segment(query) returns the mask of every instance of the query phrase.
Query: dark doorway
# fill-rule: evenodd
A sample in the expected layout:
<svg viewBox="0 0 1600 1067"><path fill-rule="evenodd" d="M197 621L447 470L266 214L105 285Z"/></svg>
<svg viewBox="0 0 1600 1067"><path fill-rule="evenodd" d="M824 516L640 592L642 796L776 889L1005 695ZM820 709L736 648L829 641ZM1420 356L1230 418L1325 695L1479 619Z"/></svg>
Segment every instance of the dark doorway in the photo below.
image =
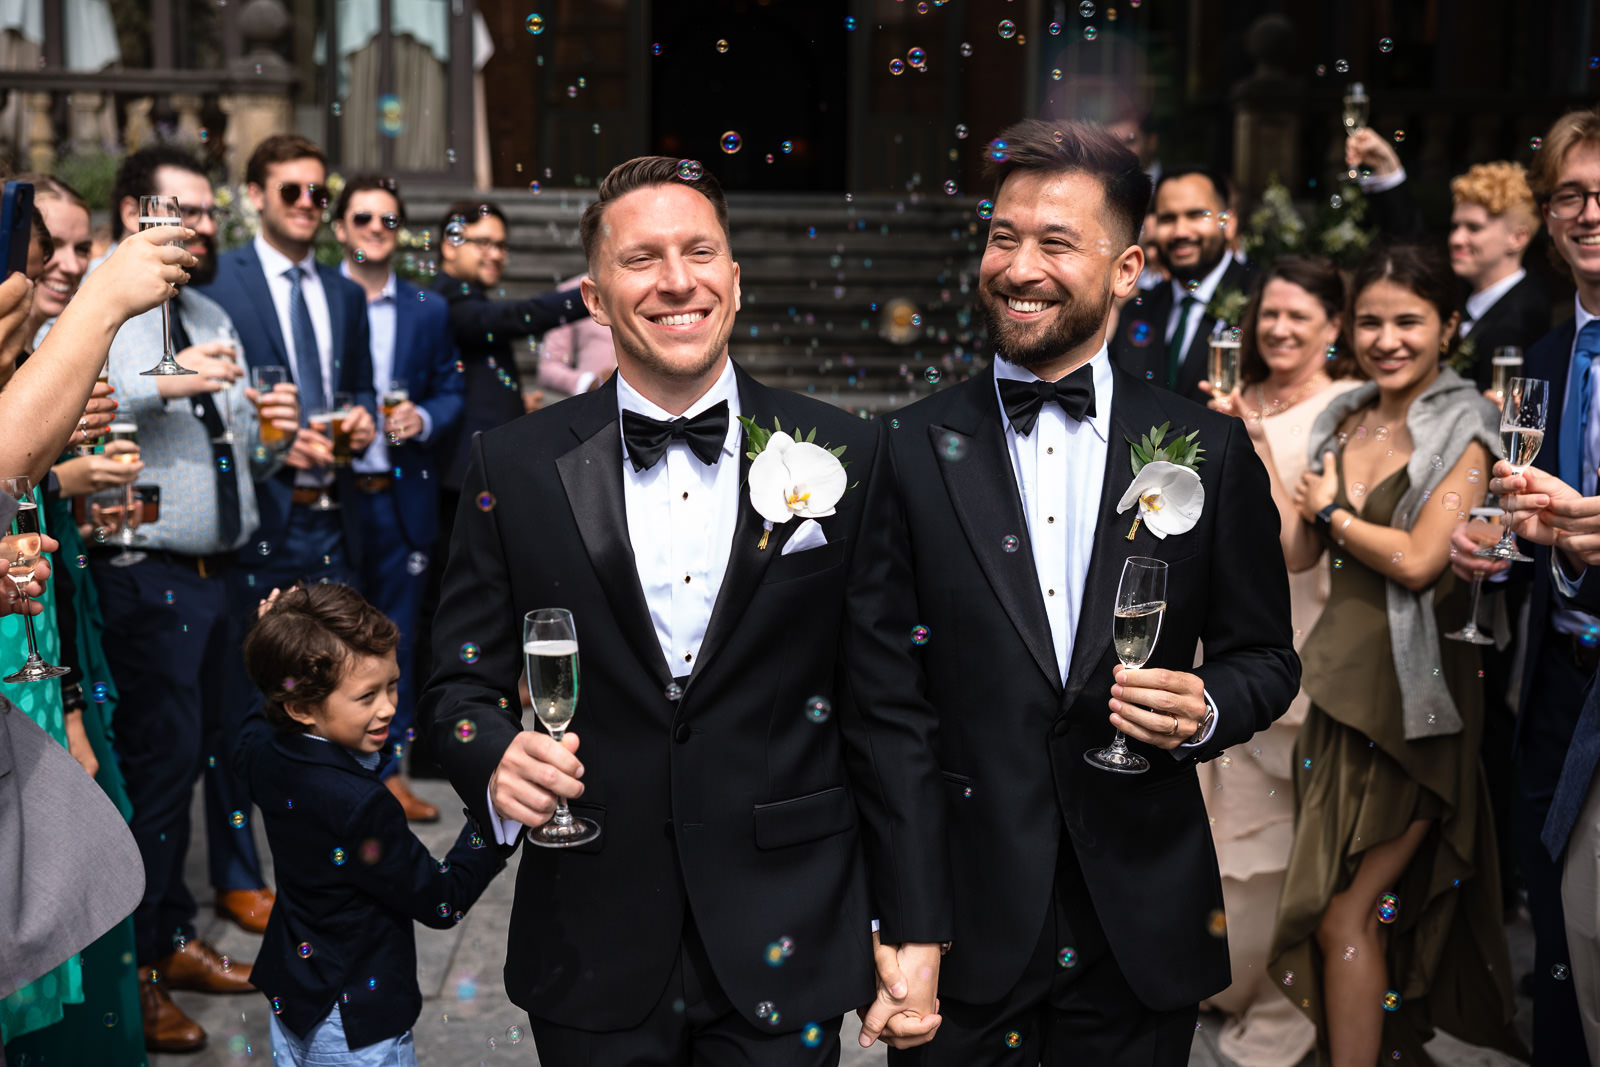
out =
<svg viewBox="0 0 1600 1067"><path fill-rule="evenodd" d="M729 189L768 191L828 191L845 189L847 169L846 59L845 0L659 0L651 5L653 149L661 154L700 159ZM729 154L721 144L730 131L739 137L739 150Z"/></svg>

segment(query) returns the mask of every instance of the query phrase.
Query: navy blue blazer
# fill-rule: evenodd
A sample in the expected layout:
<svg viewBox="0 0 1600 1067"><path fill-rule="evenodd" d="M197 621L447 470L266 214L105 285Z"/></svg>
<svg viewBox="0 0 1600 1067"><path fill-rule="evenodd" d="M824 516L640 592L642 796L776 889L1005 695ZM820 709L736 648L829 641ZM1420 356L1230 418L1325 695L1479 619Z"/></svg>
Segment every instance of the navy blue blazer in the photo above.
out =
<svg viewBox="0 0 1600 1067"><path fill-rule="evenodd" d="M365 769L344 747L302 734L275 732L258 712L245 722L234 751L235 767L260 812L275 864L277 896L250 979L288 1029L303 1038L338 1003L351 1050L401 1035L413 1026L421 1011L413 920L441 929L455 925L505 864L496 848L479 840L466 825L444 861L436 861L409 829L404 812L376 772Z"/></svg>
<svg viewBox="0 0 1600 1067"><path fill-rule="evenodd" d="M429 550L438 537L438 489L440 472L449 459L442 442L451 441L464 413L465 382L453 337L447 303L439 294L421 289L397 278L396 329L392 377L406 381L412 402L429 413L432 428L427 442L412 440L387 447L395 481L393 490L401 528L399 532L413 550Z"/></svg>
<svg viewBox="0 0 1600 1067"><path fill-rule="evenodd" d="M1550 382L1550 401L1544 442L1534 464L1536 468L1559 477L1561 426L1567 381L1575 335L1575 323L1570 319L1546 335L1524 355L1523 376L1544 379ZM1558 596L1550 570L1551 547L1522 542L1521 547L1532 556L1529 624L1527 628L1527 645L1514 744L1520 745L1525 724L1530 714L1529 696L1549 615L1557 605L1554 599Z"/></svg>
<svg viewBox="0 0 1600 1067"><path fill-rule="evenodd" d="M252 243L220 255L216 279L197 290L221 305L232 319L243 346L248 367L279 366L293 368L294 361L281 330L263 268ZM370 412L376 409L365 294L359 285L343 277L336 269L318 264L317 273L326 294L332 331L334 382L329 392L349 392ZM256 484L261 516L259 529L239 552L242 567L260 566L262 559L281 548L289 519L296 470L286 466L270 479ZM355 507L340 509L351 566L358 565L360 557L359 520ZM342 499L354 500L353 476L348 469L335 472Z"/></svg>

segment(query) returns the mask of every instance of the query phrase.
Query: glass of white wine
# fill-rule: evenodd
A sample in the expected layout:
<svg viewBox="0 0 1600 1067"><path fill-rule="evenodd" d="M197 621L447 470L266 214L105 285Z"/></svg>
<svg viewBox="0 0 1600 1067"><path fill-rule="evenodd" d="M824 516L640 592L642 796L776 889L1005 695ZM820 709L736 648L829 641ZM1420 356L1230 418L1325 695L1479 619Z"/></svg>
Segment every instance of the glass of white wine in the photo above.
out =
<svg viewBox="0 0 1600 1067"><path fill-rule="evenodd" d="M1501 423L1501 433L1504 456L1507 462L1519 475L1532 465L1542 447L1549 406L1549 382L1541 379L1514 377L1507 383ZM1479 550L1474 554L1480 557L1525 562L1532 559L1517 549L1512 518L1508 516L1503 537L1494 545Z"/></svg>
<svg viewBox="0 0 1600 1067"><path fill-rule="evenodd" d="M18 501L18 510L7 536L0 540L0 565L5 567L7 577L13 582L16 594L22 601L28 652L27 658L22 668L2 679L8 683L35 682L58 678L68 673L68 668L49 664L39 655L32 615L25 610L28 597L27 589L33 580L43 548L38 508L29 478L22 476L0 477L0 490Z"/></svg>
<svg viewBox="0 0 1600 1067"><path fill-rule="evenodd" d="M141 232L159 226L182 227L182 210L177 197L171 196L147 195L139 198L139 223ZM163 352L157 365L140 373L144 375L184 375L198 373L176 362L171 333L171 299L161 303Z"/></svg>
<svg viewBox="0 0 1600 1067"><path fill-rule="evenodd" d="M1503 509L1494 506L1472 507L1466 532L1468 537L1481 547L1493 546L1499 539L1499 529L1505 515ZM1472 584L1471 601L1468 621L1458 630L1444 635L1445 638L1480 645L1494 645L1495 639L1477 626L1483 575L1479 573L1474 576Z"/></svg>
<svg viewBox="0 0 1600 1067"><path fill-rule="evenodd" d="M1136 669L1144 667L1156 646L1166 605L1167 563L1152 558L1133 556L1125 561L1116 597L1113 622L1113 643L1119 662L1125 667ZM1141 756L1128 750L1125 735L1119 730L1110 746L1085 752L1085 759L1090 765L1112 772L1130 774L1143 773L1149 769L1149 762Z"/></svg>
<svg viewBox="0 0 1600 1067"><path fill-rule="evenodd" d="M1209 344L1209 377L1216 396L1224 396L1232 393L1238 385L1241 343L1236 330L1210 337Z"/></svg>
<svg viewBox="0 0 1600 1067"><path fill-rule="evenodd" d="M558 745L575 713L578 696L578 645L573 617L568 609L550 608L527 612L524 621L524 648L529 689L535 713ZM565 798L558 797L556 810L551 820L528 836L532 844L544 847L569 847L597 840L602 831L594 821L572 816Z"/></svg>

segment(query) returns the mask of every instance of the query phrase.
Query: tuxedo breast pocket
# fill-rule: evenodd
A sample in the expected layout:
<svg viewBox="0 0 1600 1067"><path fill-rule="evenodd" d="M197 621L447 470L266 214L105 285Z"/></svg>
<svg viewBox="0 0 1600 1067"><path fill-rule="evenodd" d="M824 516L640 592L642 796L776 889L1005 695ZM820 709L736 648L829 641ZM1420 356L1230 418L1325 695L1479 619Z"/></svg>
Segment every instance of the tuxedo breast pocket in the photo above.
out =
<svg viewBox="0 0 1600 1067"><path fill-rule="evenodd" d="M793 552L773 560L762 579L762 584L767 585L809 577L834 569L841 565L845 558L848 539L842 538L816 547Z"/></svg>
<svg viewBox="0 0 1600 1067"><path fill-rule="evenodd" d="M839 786L802 796L753 806L754 834L757 847L761 849L775 849L822 839L852 829L856 820L856 808L846 789Z"/></svg>

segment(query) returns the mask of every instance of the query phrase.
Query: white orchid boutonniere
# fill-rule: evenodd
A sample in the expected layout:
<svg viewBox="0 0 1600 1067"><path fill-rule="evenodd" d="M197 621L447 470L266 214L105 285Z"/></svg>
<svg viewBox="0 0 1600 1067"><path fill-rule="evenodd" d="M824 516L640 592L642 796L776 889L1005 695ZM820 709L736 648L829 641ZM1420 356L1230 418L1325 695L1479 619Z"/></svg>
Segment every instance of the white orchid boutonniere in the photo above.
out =
<svg viewBox="0 0 1600 1067"><path fill-rule="evenodd" d="M1118 503L1117 513L1124 513L1137 503L1138 513L1125 539L1132 541L1140 525L1144 524L1159 538L1190 531L1198 520L1204 505L1203 484L1195 468L1203 460L1203 449L1196 440L1198 431L1166 441L1170 423L1150 430L1138 443L1129 440L1134 479Z"/></svg>
<svg viewBox="0 0 1600 1067"><path fill-rule="evenodd" d="M752 419L741 416L739 421L745 429L752 463L749 473L749 495L751 504L764 520L764 530L757 550L765 550L773 527L798 516L806 520L834 515L836 505L848 488L845 462L840 461L846 446L831 448L815 444L816 428L804 435L796 428L794 435L784 432L775 418L771 431L759 426Z"/></svg>

